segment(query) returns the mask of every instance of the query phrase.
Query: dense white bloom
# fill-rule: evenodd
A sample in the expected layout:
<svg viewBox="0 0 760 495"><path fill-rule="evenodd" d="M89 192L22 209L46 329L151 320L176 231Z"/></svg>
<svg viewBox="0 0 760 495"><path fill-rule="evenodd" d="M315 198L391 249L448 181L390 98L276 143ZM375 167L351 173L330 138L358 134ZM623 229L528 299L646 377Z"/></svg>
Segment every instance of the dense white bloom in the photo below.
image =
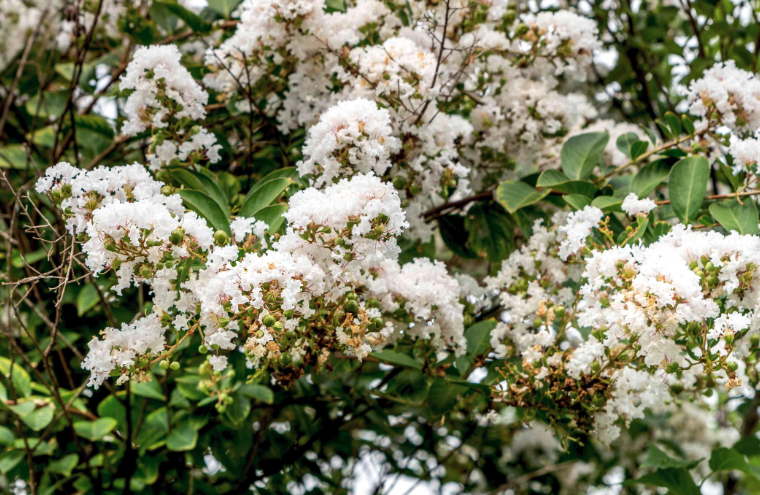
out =
<svg viewBox="0 0 760 495"><path fill-rule="evenodd" d="M760 80L753 74L737 67L733 60L716 64L704 72L702 78L692 82L689 87L687 98L690 105L689 109L692 114L710 119L718 117L721 123L735 130L754 130L760 127ZM713 111L717 112L716 116L712 115Z"/></svg>
<svg viewBox="0 0 760 495"><path fill-rule="evenodd" d="M591 206L587 206L583 209L569 214L566 224L559 227L559 232L566 237L561 241L559 255L562 260L567 260L568 257L576 253L585 246L587 237L591 234L593 228L597 227L604 215L601 209Z"/></svg>
<svg viewBox="0 0 760 495"><path fill-rule="evenodd" d="M208 95L195 81L191 74L181 63L181 54L176 45L168 45L140 47L136 50L134 56L120 82L121 89L135 90L128 98L124 108L128 121L121 132L127 135L135 135L150 127L163 128L167 126L166 119L171 116L178 119L185 117L195 120L205 118L204 106L208 100Z"/></svg>
<svg viewBox="0 0 760 495"><path fill-rule="evenodd" d="M121 329L106 328L102 333L103 339L93 338L89 344L90 351L82 363L82 368L91 371L89 385L97 389L114 369L127 370L131 366L135 364L137 359L146 356L157 355L163 352L165 343L164 330L161 326L159 315L153 314L139 319L133 324L122 324ZM128 379L130 375L126 372L119 380Z"/></svg>
<svg viewBox="0 0 760 495"><path fill-rule="evenodd" d="M624 212L625 212L630 216L635 216L639 214L648 215L650 211L657 207L656 203L651 199L647 198L641 199L634 193L629 193L625 198L621 206Z"/></svg>
<svg viewBox="0 0 760 495"><path fill-rule="evenodd" d="M340 102L323 114L318 124L310 128L303 152L306 159L297 164L301 175L314 174L316 187L331 183L335 177L352 175L356 173L382 175L390 166L390 155L400 149L400 141L392 135L390 116L387 110L378 108L376 103L363 99Z"/></svg>
<svg viewBox="0 0 760 495"><path fill-rule="evenodd" d="M760 140L755 138L740 139L732 135L728 152L733 159L733 165L732 170L735 175L745 172L756 171L754 168L760 160Z"/></svg>

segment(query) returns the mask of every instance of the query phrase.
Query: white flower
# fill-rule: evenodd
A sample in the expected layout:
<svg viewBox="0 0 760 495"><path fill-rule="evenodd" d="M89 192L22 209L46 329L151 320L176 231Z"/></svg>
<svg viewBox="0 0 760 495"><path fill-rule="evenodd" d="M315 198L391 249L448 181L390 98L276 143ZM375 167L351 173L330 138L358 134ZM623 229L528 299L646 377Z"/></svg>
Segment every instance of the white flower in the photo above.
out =
<svg viewBox="0 0 760 495"><path fill-rule="evenodd" d="M654 209L657 205L653 200L648 198L640 199L638 197L635 193L629 193L625 198L621 206L624 212L625 212L630 216L635 216L639 214L648 215L650 211Z"/></svg>

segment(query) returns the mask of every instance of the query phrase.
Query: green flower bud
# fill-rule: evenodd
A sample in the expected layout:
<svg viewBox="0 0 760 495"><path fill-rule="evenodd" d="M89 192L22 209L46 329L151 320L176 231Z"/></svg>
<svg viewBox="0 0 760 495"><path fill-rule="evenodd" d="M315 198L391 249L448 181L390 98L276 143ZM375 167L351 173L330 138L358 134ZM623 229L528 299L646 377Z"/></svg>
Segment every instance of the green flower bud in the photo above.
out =
<svg viewBox="0 0 760 495"><path fill-rule="evenodd" d="M159 362L160 369L166 370L169 369L170 365L169 361L165 359Z"/></svg>
<svg viewBox="0 0 760 495"><path fill-rule="evenodd" d="M528 25L524 23L521 23L516 27L515 32L515 36L520 37L526 34L530 29Z"/></svg>
<svg viewBox="0 0 760 495"><path fill-rule="evenodd" d="M279 360L279 364L283 366L287 366L292 362L292 358L290 353L286 352L280 355Z"/></svg>
<svg viewBox="0 0 760 495"><path fill-rule="evenodd" d="M170 242L174 245L178 245L182 242L184 235L184 231L180 229L174 229L170 235Z"/></svg>
<svg viewBox="0 0 760 495"><path fill-rule="evenodd" d="M176 371L180 369L180 365L178 362L174 361L175 362L172 362L170 366L171 370Z"/></svg>
<svg viewBox="0 0 760 495"><path fill-rule="evenodd" d="M679 383L675 383L670 387L672 392L675 394L680 394L684 389L683 385Z"/></svg>
<svg viewBox="0 0 760 495"><path fill-rule="evenodd" d="M738 368L739 367L737 362L728 362L727 365L728 370L732 371L736 371Z"/></svg>
<svg viewBox="0 0 760 495"><path fill-rule="evenodd" d="M214 235L214 239L217 245L221 246L225 246L228 242L229 241L229 237L227 233L225 231L221 230L217 230Z"/></svg>
<svg viewBox="0 0 760 495"><path fill-rule="evenodd" d="M280 321L278 321L274 323L273 328L274 330L279 332L283 330L284 326L283 325Z"/></svg>
<svg viewBox="0 0 760 495"><path fill-rule="evenodd" d="M207 354L209 350L207 346L206 345L203 345L199 346L198 350L200 354Z"/></svg>
<svg viewBox="0 0 760 495"><path fill-rule="evenodd" d="M169 196L172 195L173 191L173 189L172 187L168 185L164 185L161 189L161 194L165 196Z"/></svg>
<svg viewBox="0 0 760 495"><path fill-rule="evenodd" d="M262 319L262 323L267 327L271 327L275 324L276 320L271 314L265 314Z"/></svg>
<svg viewBox="0 0 760 495"><path fill-rule="evenodd" d="M561 319L565 317L566 313L565 307L560 305L561 306L555 306L554 308L554 312L555 316Z"/></svg>
<svg viewBox="0 0 760 495"><path fill-rule="evenodd" d="M351 313L358 313L359 309L359 305L357 301L353 300L349 300L344 304L343 308L346 312Z"/></svg>
<svg viewBox="0 0 760 495"><path fill-rule="evenodd" d="M406 178L400 175L393 177L392 183L395 189L400 190L405 188L407 184L407 182Z"/></svg>
<svg viewBox="0 0 760 495"><path fill-rule="evenodd" d="M142 278L149 278L152 274L153 272L151 268L148 264L142 264L139 270L139 273Z"/></svg>

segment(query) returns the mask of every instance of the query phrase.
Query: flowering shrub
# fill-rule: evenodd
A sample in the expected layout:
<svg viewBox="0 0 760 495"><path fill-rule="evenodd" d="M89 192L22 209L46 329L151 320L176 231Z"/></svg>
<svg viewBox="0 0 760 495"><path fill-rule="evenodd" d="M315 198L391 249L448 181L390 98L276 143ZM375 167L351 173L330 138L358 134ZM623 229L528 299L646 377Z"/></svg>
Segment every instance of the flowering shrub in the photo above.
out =
<svg viewBox="0 0 760 495"><path fill-rule="evenodd" d="M10 1L0 4L0 166L2 170L4 266L0 374L0 488L17 493L492 493L537 494L755 493L759 491L760 225L757 211L760 114L757 20L747 3L568 3L562 8L502 1L258 0Z"/></svg>

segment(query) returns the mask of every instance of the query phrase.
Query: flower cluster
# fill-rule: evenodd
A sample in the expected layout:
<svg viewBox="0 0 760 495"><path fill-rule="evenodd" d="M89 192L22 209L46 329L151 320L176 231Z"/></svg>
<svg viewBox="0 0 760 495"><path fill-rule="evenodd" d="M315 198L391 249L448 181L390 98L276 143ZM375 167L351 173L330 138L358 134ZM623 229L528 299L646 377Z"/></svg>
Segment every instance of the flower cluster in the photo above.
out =
<svg viewBox="0 0 760 495"><path fill-rule="evenodd" d="M148 156L151 170L184 162L198 163L203 159L215 164L220 158L219 153L221 146L217 144L215 136L197 125L188 126L186 122L193 122L205 118L206 112L204 106L208 100L208 95L195 81L189 72L181 63L181 54L175 45L138 47L120 82L121 90L132 90L125 104L124 111L129 119L121 131L126 135L133 136L151 128L153 133Z"/></svg>

